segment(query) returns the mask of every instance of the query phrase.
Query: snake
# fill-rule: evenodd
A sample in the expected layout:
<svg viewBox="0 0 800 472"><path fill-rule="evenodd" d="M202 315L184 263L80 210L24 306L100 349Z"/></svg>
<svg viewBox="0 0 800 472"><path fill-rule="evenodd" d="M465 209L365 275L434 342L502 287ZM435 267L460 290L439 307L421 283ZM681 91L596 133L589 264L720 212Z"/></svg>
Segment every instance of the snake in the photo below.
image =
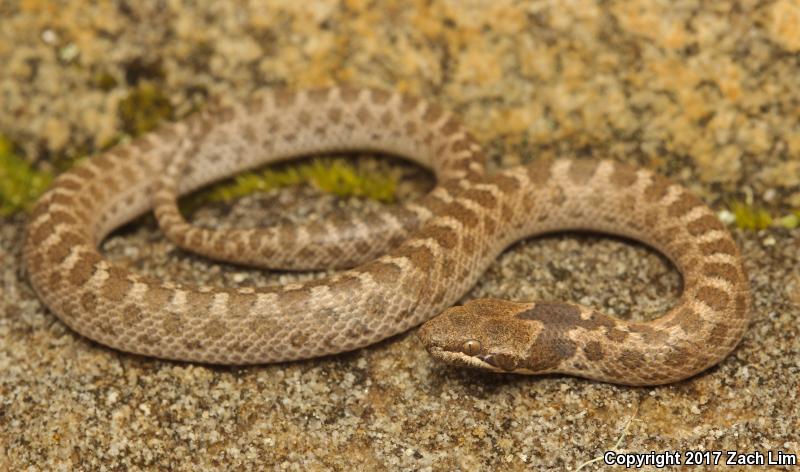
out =
<svg viewBox="0 0 800 472"><path fill-rule="evenodd" d="M339 86L305 90L265 89L238 104L217 104L83 161L58 176L33 207L26 229L22 255L31 285L44 304L74 331L99 343L126 352L169 360L234 365L279 363L321 357L365 347L420 325L417 338L433 358L451 365L504 373L569 375L624 385L657 385L683 380L714 366L734 350L749 325L751 297L741 255L731 234L711 209L686 188L650 170L607 159L532 159L526 164L486 173L482 148L452 113L424 100L401 93L369 88ZM228 233L189 224L176 206L176 198L246 169L310 154L364 149L403 157L433 170L438 182L427 194L401 205L371 214L268 228L237 228ZM644 243L666 256L682 276L681 296L666 313L651 321L626 320L574 302L551 300L517 302L490 298L458 304L492 262L511 244L526 238L561 231L585 231L614 235ZM256 266L275 264L289 270L330 265L342 268L324 277L281 285L230 287L185 284L148 277L108 260L98 249L103 240L115 229L154 208L163 231L178 245L225 261Z"/></svg>

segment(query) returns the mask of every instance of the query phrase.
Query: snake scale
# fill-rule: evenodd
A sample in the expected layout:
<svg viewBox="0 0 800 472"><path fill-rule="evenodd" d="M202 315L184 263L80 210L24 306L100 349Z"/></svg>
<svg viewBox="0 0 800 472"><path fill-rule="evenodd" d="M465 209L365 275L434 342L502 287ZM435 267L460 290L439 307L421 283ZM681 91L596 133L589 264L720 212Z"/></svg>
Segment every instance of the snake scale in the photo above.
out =
<svg viewBox="0 0 800 472"><path fill-rule="evenodd" d="M748 326L750 298L746 275L736 243L711 210L686 189L650 171L607 160L542 160L486 175L480 148L450 113L419 99L374 89L339 87L296 92L262 91L243 104L212 107L82 163L60 175L36 204L28 223L23 255L32 285L44 303L70 327L93 340L121 350L159 358L225 364L270 363L310 358L364 347L425 322L417 334L433 357L453 364L497 371L535 374L563 373L609 382L633 385L663 384L687 378L719 362L735 348ZM313 153L356 149L374 150L404 156L434 170L438 183L428 195L381 213L276 228L240 229L222 233L189 225L177 211L174 199L213 181L262 164ZM675 306L657 320L642 322L622 320L574 303L547 301L520 303L485 298L453 307L504 248L523 238L563 230L595 231L642 241L668 256L683 276L683 293ZM106 234L155 206L162 228L177 244L214 257L247 264L291 268L356 266L317 280L280 286L229 288L191 286L152 279L109 262L97 249Z"/></svg>

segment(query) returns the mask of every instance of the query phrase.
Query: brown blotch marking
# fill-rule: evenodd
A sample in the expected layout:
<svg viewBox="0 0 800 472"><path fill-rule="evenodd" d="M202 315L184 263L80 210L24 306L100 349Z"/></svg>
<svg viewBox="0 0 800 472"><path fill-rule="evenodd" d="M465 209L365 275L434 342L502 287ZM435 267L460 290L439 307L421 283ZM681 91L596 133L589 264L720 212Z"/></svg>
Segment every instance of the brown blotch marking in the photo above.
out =
<svg viewBox="0 0 800 472"><path fill-rule="evenodd" d="M494 235L497 228L496 221L488 214L486 214L482 222L485 231L488 236Z"/></svg>
<svg viewBox="0 0 800 472"><path fill-rule="evenodd" d="M462 138L451 142L450 145L450 149L451 153L456 153L470 150L471 143L470 139L466 138Z"/></svg>
<svg viewBox="0 0 800 472"><path fill-rule="evenodd" d="M228 331L226 323L220 320L216 319L208 320L202 328L202 331L206 337L213 339L218 339L224 337Z"/></svg>
<svg viewBox="0 0 800 472"><path fill-rule="evenodd" d="M714 262L708 262L703 265L702 271L705 276L723 279L733 284L734 284L738 281L739 277L738 271L734 265L728 263Z"/></svg>
<svg viewBox="0 0 800 472"><path fill-rule="evenodd" d="M620 330L616 328L611 328L606 331L606 336L610 341L618 343L623 341L628 337L628 332Z"/></svg>
<svg viewBox="0 0 800 472"><path fill-rule="evenodd" d="M52 287L57 287L61 286L63 282L63 278L59 272L54 270L55 271L50 272L48 280L48 285Z"/></svg>
<svg viewBox="0 0 800 472"><path fill-rule="evenodd" d="M298 288L300 289L288 290L278 293L278 304L284 306L294 306L301 303L308 301L311 297L311 291L305 288Z"/></svg>
<svg viewBox="0 0 800 472"><path fill-rule="evenodd" d="M106 154L98 157L95 157L92 161L97 167L105 171L113 170L114 164L111 154Z"/></svg>
<svg viewBox="0 0 800 472"><path fill-rule="evenodd" d="M525 320L534 320L539 321L545 324L563 324L566 322L575 322L580 321L580 309L572 305L566 303L552 302L539 302L532 308L524 311L516 315L517 318Z"/></svg>
<svg viewBox="0 0 800 472"><path fill-rule="evenodd" d="M416 108L420 104L420 99L418 98L406 95L401 96L401 105L400 107L401 111L406 112L410 111Z"/></svg>
<svg viewBox="0 0 800 472"><path fill-rule="evenodd" d="M734 242L728 238L720 239L700 244L701 251L708 254L722 253L724 254L735 255L737 254L737 250Z"/></svg>
<svg viewBox="0 0 800 472"><path fill-rule="evenodd" d="M406 135L410 136L415 134L417 129L417 125L414 121L410 121L406 123L405 128Z"/></svg>
<svg viewBox="0 0 800 472"><path fill-rule="evenodd" d="M305 345L309 338L308 334L300 331L293 334L289 339L291 345L295 347L299 347Z"/></svg>
<svg viewBox="0 0 800 472"><path fill-rule="evenodd" d="M356 276L345 275L337 280L330 283L331 291L338 293L345 293L349 296L361 289L362 282Z"/></svg>
<svg viewBox="0 0 800 472"><path fill-rule="evenodd" d="M470 228L476 226L479 222L479 218L476 213L457 201L453 201L446 205L444 211L462 224L466 228Z"/></svg>
<svg viewBox="0 0 800 472"><path fill-rule="evenodd" d="M619 200L620 209L623 214L628 214L631 221L635 220L635 210L639 203L634 196L629 195ZM603 198L601 197L593 200L592 206L596 207L600 207L603 203Z"/></svg>
<svg viewBox="0 0 800 472"><path fill-rule="evenodd" d="M495 185L503 193L507 194L512 193L520 187L520 183L515 178L511 177L501 174L497 174L489 178L490 183Z"/></svg>
<svg viewBox="0 0 800 472"><path fill-rule="evenodd" d="M622 365L631 370L637 370L641 368L645 363L645 359L642 353L634 350L626 349L621 351L618 360Z"/></svg>
<svg viewBox="0 0 800 472"><path fill-rule="evenodd" d="M678 313L675 320L681 329L686 333L695 333L701 328L702 322L699 315L689 308L683 308Z"/></svg>
<svg viewBox="0 0 800 472"><path fill-rule="evenodd" d="M51 205L58 204L63 206L70 207L74 205L74 200L72 195L67 195L60 193L53 193L50 199Z"/></svg>
<svg viewBox="0 0 800 472"><path fill-rule="evenodd" d="M527 173L532 185L537 186L543 186L549 183L552 173L552 167L553 161L548 159L540 160L526 166Z"/></svg>
<svg viewBox="0 0 800 472"><path fill-rule="evenodd" d="M425 246L416 246L404 245L392 252L392 256L403 257L408 258L412 266L423 272L426 272L432 269L433 261L434 257L430 249Z"/></svg>
<svg viewBox="0 0 800 472"><path fill-rule="evenodd" d="M380 228L385 226L386 224L382 218L381 218L377 212L370 212L362 216L363 220L367 225L369 227L375 229Z"/></svg>
<svg viewBox="0 0 800 472"><path fill-rule="evenodd" d="M461 240L462 246L466 254L467 253L471 253L475 250L476 246L476 241L474 237L468 234L463 234Z"/></svg>
<svg viewBox="0 0 800 472"><path fill-rule="evenodd" d="M370 88L369 90L372 101L377 104L383 104L389 101L392 94L384 90L374 88Z"/></svg>
<svg viewBox="0 0 800 472"><path fill-rule="evenodd" d="M326 251L329 256L335 260L341 260L344 256L344 251L342 248L335 246L331 246L333 247L326 248ZM394 245L398 245L396 244L391 244Z"/></svg>
<svg viewBox="0 0 800 472"><path fill-rule="evenodd" d="M455 230L446 226L427 225L417 234L421 238L432 238L437 244L446 249L451 249L458 244L458 236Z"/></svg>
<svg viewBox="0 0 800 472"><path fill-rule="evenodd" d="M664 330L656 329L646 323L630 323L627 329L631 332L636 332L641 334L643 340L647 343L661 343L666 341L668 337L668 333Z"/></svg>
<svg viewBox="0 0 800 472"><path fill-rule="evenodd" d="M278 242L281 247L291 247L296 239L297 237L297 233L294 227L290 225L286 224L279 227L278 234Z"/></svg>
<svg viewBox="0 0 800 472"><path fill-rule="evenodd" d="M29 219L29 223L37 221L45 215L49 215L50 211L51 211L50 206L51 202L50 201L51 193L47 193L34 207L30 214Z"/></svg>
<svg viewBox="0 0 800 472"><path fill-rule="evenodd" d="M695 207L702 205L702 202L696 197L688 192L684 191L676 201L675 201L669 206L668 211L669 216L676 218L686 214Z"/></svg>
<svg viewBox="0 0 800 472"><path fill-rule="evenodd" d="M666 365L674 367L683 367L687 365L693 357L686 349L679 347L673 347L672 351L666 358L664 362Z"/></svg>
<svg viewBox="0 0 800 472"><path fill-rule="evenodd" d="M368 109L364 106L360 106L355 115L361 125L366 125L370 123L372 119L372 116Z"/></svg>
<svg viewBox="0 0 800 472"><path fill-rule="evenodd" d="M313 89L308 91L307 96L309 100L318 104L327 101L331 90L330 88L320 88L318 89Z"/></svg>
<svg viewBox="0 0 800 472"><path fill-rule="evenodd" d="M156 312L160 312L170 301L174 292L174 291L154 284L161 283L156 280L149 280L151 286L149 288L144 298L144 302L147 304L149 309Z"/></svg>
<svg viewBox="0 0 800 472"><path fill-rule="evenodd" d="M577 306L568 303L556 302L539 302L531 309L522 312L517 315L517 318L527 320L534 320L561 330L569 330L575 327L580 327L589 330L597 329L602 327L609 328L614 327L614 322L607 317L596 312L592 312L587 320L580 317L581 311Z"/></svg>
<svg viewBox="0 0 800 472"><path fill-rule="evenodd" d="M88 191L91 196L91 197L95 202L100 201L103 199L103 195L104 195L102 190L99 186L92 184L88 186Z"/></svg>
<svg viewBox="0 0 800 472"><path fill-rule="evenodd" d="M697 291L696 295L697 299L704 303L716 311L721 311L728 307L730 300L727 293L714 287L704 286Z"/></svg>
<svg viewBox="0 0 800 472"><path fill-rule="evenodd" d="M688 224L687 229L690 234L694 236L699 236L713 230L720 230L724 228L722 224L716 216L712 215L705 215Z"/></svg>
<svg viewBox="0 0 800 472"><path fill-rule="evenodd" d="M55 188L62 188L70 191L71 192L77 191L83 188L81 184L71 179L60 179L57 184L52 187Z"/></svg>
<svg viewBox="0 0 800 472"><path fill-rule="evenodd" d="M425 112L422 117L423 120L428 123L432 123L438 120L442 116L443 112L442 108L434 104L430 104Z"/></svg>
<svg viewBox="0 0 800 472"><path fill-rule="evenodd" d="M87 165L79 165L69 171L80 177L86 181L90 180L95 177L94 171Z"/></svg>
<svg viewBox="0 0 800 472"><path fill-rule="evenodd" d="M292 132L282 135L282 139L290 143L294 141L297 137L297 133L293 132Z"/></svg>
<svg viewBox="0 0 800 472"><path fill-rule="evenodd" d="M112 266L108 270L108 278L104 281L101 292L105 298L112 302L119 302L123 300L129 292L133 284L127 278L128 272L121 268Z"/></svg>
<svg viewBox="0 0 800 472"><path fill-rule="evenodd" d="M599 162L595 160L580 159L572 161L568 170L568 174L571 180L577 184L585 184L594 176Z"/></svg>
<svg viewBox="0 0 800 472"><path fill-rule="evenodd" d="M226 241L227 240L222 237L217 237L212 246L213 250L217 253L225 253L226 245Z"/></svg>
<svg viewBox="0 0 800 472"><path fill-rule="evenodd" d="M141 309L137 305L129 304L124 306L122 310L123 318L123 322L128 326L134 326L145 320L145 317Z"/></svg>
<svg viewBox="0 0 800 472"><path fill-rule="evenodd" d="M244 238L243 234L240 232L234 233L236 236L233 244L235 252L239 254L245 254L247 247L247 242Z"/></svg>
<svg viewBox="0 0 800 472"><path fill-rule="evenodd" d="M37 273L44 269L44 265L45 261L43 256L39 253L35 252L27 258L26 263L27 268L30 273Z"/></svg>
<svg viewBox="0 0 800 472"><path fill-rule="evenodd" d="M617 163L614 163L613 167L613 171L610 177L611 183L619 187L631 187L637 180L637 173L635 169L629 166Z"/></svg>
<svg viewBox="0 0 800 472"><path fill-rule="evenodd" d="M167 313L162 322L161 325L162 330L169 335L170 334L174 334L181 333L184 329L184 322L181 315L178 313L172 312Z"/></svg>
<svg viewBox="0 0 800 472"><path fill-rule="evenodd" d="M32 240L40 244L44 242L46 238L50 236L53 232L53 223L49 222L41 224L31 233Z"/></svg>
<svg viewBox="0 0 800 472"><path fill-rule="evenodd" d="M201 247L203 246L204 238L204 232L201 230L195 230L189 239L190 243L193 247Z"/></svg>
<svg viewBox="0 0 800 472"><path fill-rule="evenodd" d="M354 245L358 253L362 254L369 253L371 249L371 245L365 241L357 241Z"/></svg>
<svg viewBox="0 0 800 472"><path fill-rule="evenodd" d="M190 339L184 341L183 345L187 350L192 351L198 351L203 349L203 345L201 341L196 339Z"/></svg>
<svg viewBox="0 0 800 472"><path fill-rule="evenodd" d="M440 131L444 136L448 136L456 133L461 130L462 127L459 121L454 117L450 117L445 123L440 130Z"/></svg>
<svg viewBox="0 0 800 472"><path fill-rule="evenodd" d="M72 250L78 246L84 245L85 239L80 235L70 231L68 232L63 232L60 236L59 241L48 249L48 259L58 264L64 261L68 257Z"/></svg>
<svg viewBox="0 0 800 472"><path fill-rule="evenodd" d="M669 188L673 184L667 179L658 175L653 175L650 183L644 191L644 196L647 201L652 202L656 202L665 197Z"/></svg>
<svg viewBox="0 0 800 472"><path fill-rule="evenodd" d="M312 260L316 258L318 254L316 248L308 246L304 247L297 253L299 258L307 260Z"/></svg>
<svg viewBox="0 0 800 472"><path fill-rule="evenodd" d="M308 127L310 125L312 118L310 114L309 113L305 111L300 111L297 116L297 120L300 125L304 127Z"/></svg>
<svg viewBox="0 0 800 472"><path fill-rule="evenodd" d="M340 89L340 96L342 101L348 103L354 102L358 99L361 90L353 87L346 86L341 88Z"/></svg>
<svg viewBox="0 0 800 472"><path fill-rule="evenodd" d="M509 372L514 371L519 365L519 360L515 356L506 354L496 354L486 359L486 362L504 371Z"/></svg>
<svg viewBox="0 0 800 472"><path fill-rule="evenodd" d="M291 105L295 102L296 98L296 93L286 90L279 90L274 92L274 100L276 105L282 107L286 107Z"/></svg>
<svg viewBox="0 0 800 472"><path fill-rule="evenodd" d="M708 342L711 346L715 346L719 347L727 344L727 334L729 330L728 326L724 323L716 323L710 332Z"/></svg>
<svg viewBox="0 0 800 472"><path fill-rule="evenodd" d="M380 118L380 122L382 126L387 127L393 122L393 116L391 112L387 111L382 114Z"/></svg>
<svg viewBox="0 0 800 472"><path fill-rule="evenodd" d="M252 311L257 301L257 297L255 294L245 293L238 293L235 288L231 293L227 301L227 317L231 319L241 319L247 317Z"/></svg>
<svg viewBox="0 0 800 472"><path fill-rule="evenodd" d="M491 192L487 190L473 189L465 191L464 195L468 198L474 201L484 208L489 209L493 209L497 204L497 200Z"/></svg>
<svg viewBox="0 0 800 472"><path fill-rule="evenodd" d="M592 361L596 361L600 360L604 358L605 354L600 343L596 341L589 341L583 348L585 356L588 360Z"/></svg>
<svg viewBox="0 0 800 472"><path fill-rule="evenodd" d="M337 125L341 121L343 113L341 109L342 108L334 107L327 110L327 117L330 122Z"/></svg>
<svg viewBox="0 0 800 472"><path fill-rule="evenodd" d="M95 294L90 292L88 292L83 294L80 298L80 304L84 311L90 313L94 313L98 306L97 298Z"/></svg>
<svg viewBox="0 0 800 472"><path fill-rule="evenodd" d="M105 177L102 181L103 185L109 190L113 193L119 193L120 187L117 181L114 177L109 175Z"/></svg>
<svg viewBox="0 0 800 472"><path fill-rule="evenodd" d="M738 293L735 298L735 308L737 317L744 319L747 318L748 314L749 297L747 293Z"/></svg>
<svg viewBox="0 0 800 472"><path fill-rule="evenodd" d="M97 254L93 252L91 253L85 253L80 256L74 266L69 270L68 279L71 285L76 286L81 286L87 282L94 274L96 270L96 265L102 258Z"/></svg>
<svg viewBox="0 0 800 472"><path fill-rule="evenodd" d="M548 330L543 330L532 344L527 354L527 359L524 366L534 372L543 372L557 368L562 361L573 357L577 349L575 342L552 331Z"/></svg>

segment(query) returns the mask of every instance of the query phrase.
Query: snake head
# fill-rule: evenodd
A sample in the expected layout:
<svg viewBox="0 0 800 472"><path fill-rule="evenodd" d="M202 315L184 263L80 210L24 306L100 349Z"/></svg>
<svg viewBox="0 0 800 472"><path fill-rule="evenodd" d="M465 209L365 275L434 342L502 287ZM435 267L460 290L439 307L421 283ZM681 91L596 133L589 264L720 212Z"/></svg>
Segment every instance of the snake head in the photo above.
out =
<svg viewBox="0 0 800 472"><path fill-rule="evenodd" d="M435 358L452 365L474 368L498 372L509 372L528 373L525 362L531 341L536 335L530 324L518 318L517 314L528 309L532 304L517 303L495 299L481 299L447 309L439 315L422 325L418 332L418 336L430 354Z"/></svg>

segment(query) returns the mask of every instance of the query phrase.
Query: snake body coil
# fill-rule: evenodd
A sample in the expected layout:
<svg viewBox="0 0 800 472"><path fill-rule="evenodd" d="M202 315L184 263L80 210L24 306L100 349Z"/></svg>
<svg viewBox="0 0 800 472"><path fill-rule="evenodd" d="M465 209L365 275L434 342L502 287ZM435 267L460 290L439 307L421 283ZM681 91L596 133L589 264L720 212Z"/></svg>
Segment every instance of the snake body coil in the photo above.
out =
<svg viewBox="0 0 800 472"><path fill-rule="evenodd" d="M485 176L479 147L449 113L422 101L377 90L337 88L293 93L263 92L247 104L208 111L84 162L60 176L35 207L28 226L24 256L32 284L43 301L69 326L89 338L117 349L162 358L226 364L255 364L310 358L364 347L429 320L418 333L431 355L452 363L500 371L527 373L559 372L622 384L660 384L686 378L720 361L737 345L748 325L750 300L746 277L735 242L710 209L684 188L646 170L609 161L569 160L538 162ZM175 209L173 195L187 193L209 182L264 163L310 153L364 148L402 155L434 169L440 182L427 196L401 207L360 218L265 230L236 230L228 236L188 225ZM645 323L621 320L573 303L515 303L485 299L452 308L502 250L521 238L561 230L585 230L621 235L642 241L669 256L683 276L683 293L676 306L659 319ZM282 286L233 288L197 287L154 280L111 264L96 248L110 231L154 206L167 234L179 244L211 256L244 263L292 268L362 265L319 280Z"/></svg>

